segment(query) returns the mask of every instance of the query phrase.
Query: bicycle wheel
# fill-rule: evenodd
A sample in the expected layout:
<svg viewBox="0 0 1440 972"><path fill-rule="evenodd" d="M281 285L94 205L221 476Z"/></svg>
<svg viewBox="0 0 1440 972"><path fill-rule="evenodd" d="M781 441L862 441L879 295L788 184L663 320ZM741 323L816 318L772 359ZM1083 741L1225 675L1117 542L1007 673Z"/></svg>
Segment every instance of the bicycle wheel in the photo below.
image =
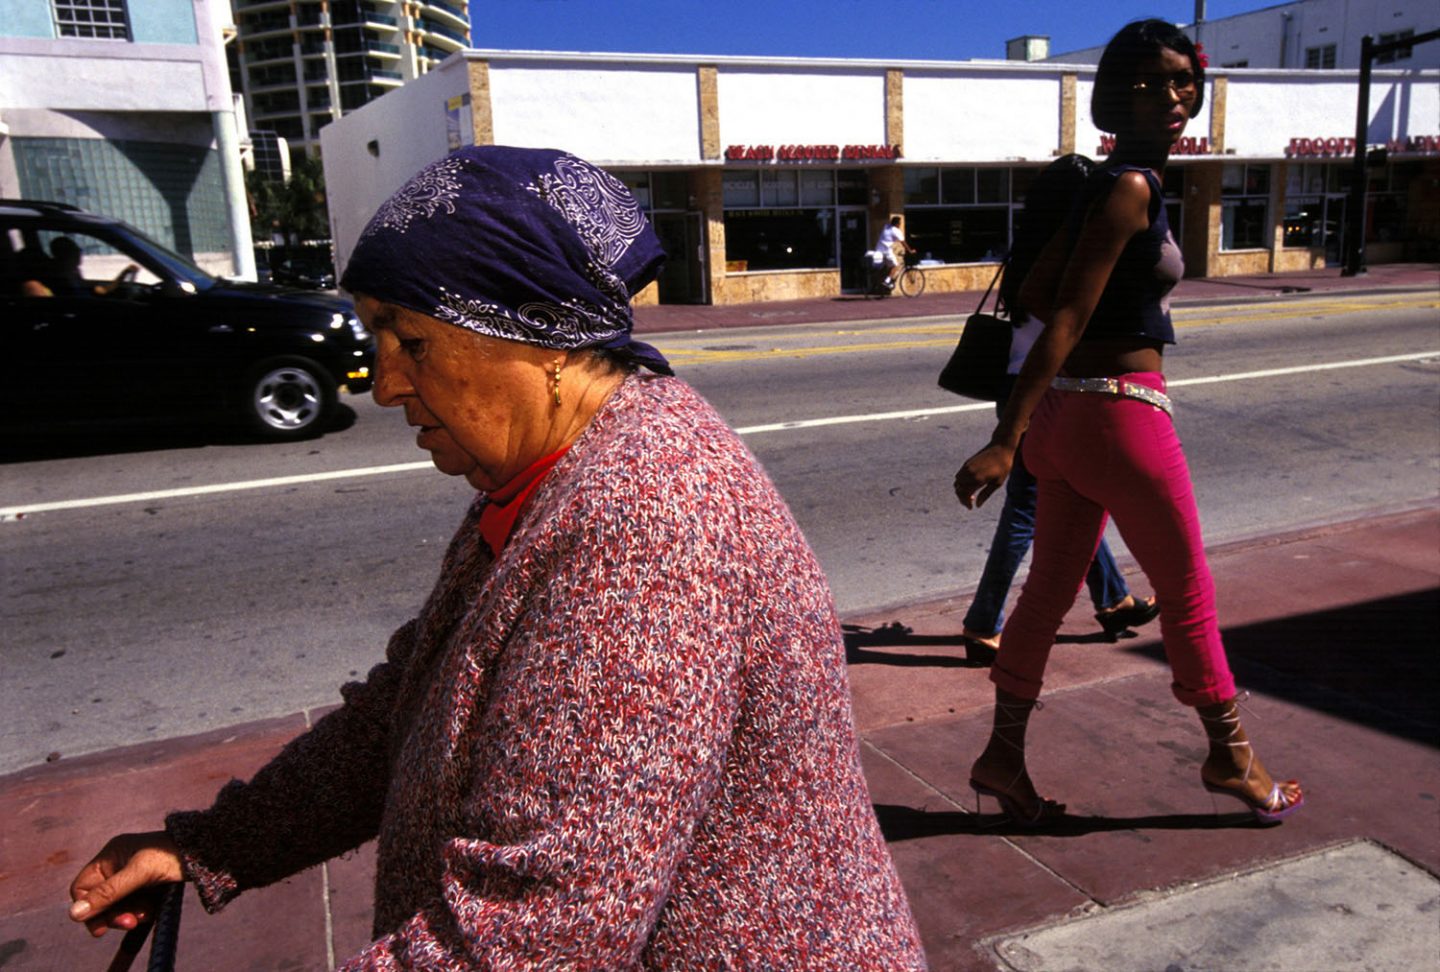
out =
<svg viewBox="0 0 1440 972"><path fill-rule="evenodd" d="M923 271L916 267L907 267L900 276L897 286L901 293L908 297L916 297L925 291L926 279Z"/></svg>

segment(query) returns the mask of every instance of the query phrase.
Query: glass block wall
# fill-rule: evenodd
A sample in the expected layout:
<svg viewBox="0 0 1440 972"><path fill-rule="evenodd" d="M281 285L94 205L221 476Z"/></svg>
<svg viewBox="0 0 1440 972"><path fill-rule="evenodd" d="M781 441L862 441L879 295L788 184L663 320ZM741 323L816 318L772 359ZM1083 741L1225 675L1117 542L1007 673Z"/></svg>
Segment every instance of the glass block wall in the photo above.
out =
<svg viewBox="0 0 1440 972"><path fill-rule="evenodd" d="M232 246L218 153L212 149L146 141L17 137L12 139L20 189L23 198L63 202L128 222L165 245L186 256L231 252Z"/></svg>

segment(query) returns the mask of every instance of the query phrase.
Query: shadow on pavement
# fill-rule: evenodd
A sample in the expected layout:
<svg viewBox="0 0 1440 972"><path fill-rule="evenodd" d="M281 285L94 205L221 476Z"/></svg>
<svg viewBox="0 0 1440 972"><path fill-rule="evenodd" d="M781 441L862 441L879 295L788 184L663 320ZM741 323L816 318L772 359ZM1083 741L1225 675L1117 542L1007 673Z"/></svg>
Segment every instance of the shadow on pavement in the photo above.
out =
<svg viewBox="0 0 1440 972"><path fill-rule="evenodd" d="M1013 822L1001 814L979 814L961 811L926 811L898 805L875 804L874 809L887 843L943 835L1076 837L1103 832L1170 830L1252 829L1258 826L1251 814L1244 812L1221 814L1162 814L1135 816L1064 815L1038 826L1026 826Z"/></svg>
<svg viewBox="0 0 1440 972"><path fill-rule="evenodd" d="M881 664L904 667L984 668L989 666L989 660L973 660L952 655L904 653L870 650L877 647L907 647L937 646L958 647L963 645L962 635L958 632L953 635L916 635L911 628L896 620L873 628L856 624L842 624L847 664Z"/></svg>
<svg viewBox="0 0 1440 972"><path fill-rule="evenodd" d="M211 446L269 445L275 441L258 436L223 420L199 421L166 420L151 423L99 420L92 424L69 423L48 428L6 435L0 445L0 464L161 451L195 449ZM342 403L337 406L329 421L314 434L322 435L346 430L354 425L358 417L354 409Z"/></svg>
<svg viewBox="0 0 1440 972"><path fill-rule="evenodd" d="M1440 749L1440 587L1224 630L1227 653L1241 683L1257 692L1281 697L1329 715ZM1151 643L1137 651L1164 663L1162 646Z"/></svg>
<svg viewBox="0 0 1440 972"><path fill-rule="evenodd" d="M969 657L974 653L967 650L967 657L962 658L949 655L911 654L871 650L877 648L890 648L943 646L964 649L965 641L962 632L939 635L916 635L912 628L899 621L892 621L877 627L848 623L842 625L847 661L851 664L886 664L904 667L922 666L987 668L993 659L989 657ZM1111 635L1103 630L1084 634L1058 634L1056 644L1086 644L1107 645L1140 637L1136 632L1128 630L1117 635Z"/></svg>

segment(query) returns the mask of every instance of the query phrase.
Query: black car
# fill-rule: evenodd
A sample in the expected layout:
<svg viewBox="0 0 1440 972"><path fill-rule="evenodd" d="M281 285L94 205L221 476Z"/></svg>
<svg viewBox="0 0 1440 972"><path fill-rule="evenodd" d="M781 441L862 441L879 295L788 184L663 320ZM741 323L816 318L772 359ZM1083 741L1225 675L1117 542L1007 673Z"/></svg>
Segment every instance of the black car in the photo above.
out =
<svg viewBox="0 0 1440 972"><path fill-rule="evenodd" d="M328 259L317 257L296 257L283 260L273 267L271 273L274 283L309 289L330 290L335 289L336 281L333 266Z"/></svg>
<svg viewBox="0 0 1440 972"><path fill-rule="evenodd" d="M9 379L0 384L0 424L15 429L115 419L187 419L199 414L237 419L264 438L293 439L319 433L336 407L339 387L354 393L369 391L375 344L347 301L338 297L215 277L121 221L55 203L0 200L0 325L8 334Z"/></svg>

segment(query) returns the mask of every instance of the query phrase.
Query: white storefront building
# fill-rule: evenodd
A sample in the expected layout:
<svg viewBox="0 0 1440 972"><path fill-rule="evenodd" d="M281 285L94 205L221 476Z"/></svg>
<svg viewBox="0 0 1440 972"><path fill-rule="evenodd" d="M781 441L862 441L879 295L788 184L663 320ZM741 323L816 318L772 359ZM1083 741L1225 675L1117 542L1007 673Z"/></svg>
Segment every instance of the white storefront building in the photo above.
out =
<svg viewBox="0 0 1440 972"><path fill-rule="evenodd" d="M461 145L491 143L562 148L606 167L637 191L671 256L663 276L636 300L720 304L838 294L858 287L861 257L891 214L903 215L908 238L927 261L930 288L962 290L984 285L1009 243L1027 183L1051 158L1072 151L1103 157L1108 139L1089 120L1093 66L993 61L939 62L578 54L467 50L453 55L432 72L329 125L320 132L338 266L342 266L371 212L414 171ZM1358 71L1211 70L1204 103L1166 173L1165 193L1190 276L1218 276L1338 265L1353 154ZM1367 145L1386 149L1367 172L1366 257L1368 263L1436 258L1440 253L1440 70L1376 70L1371 93Z"/></svg>

